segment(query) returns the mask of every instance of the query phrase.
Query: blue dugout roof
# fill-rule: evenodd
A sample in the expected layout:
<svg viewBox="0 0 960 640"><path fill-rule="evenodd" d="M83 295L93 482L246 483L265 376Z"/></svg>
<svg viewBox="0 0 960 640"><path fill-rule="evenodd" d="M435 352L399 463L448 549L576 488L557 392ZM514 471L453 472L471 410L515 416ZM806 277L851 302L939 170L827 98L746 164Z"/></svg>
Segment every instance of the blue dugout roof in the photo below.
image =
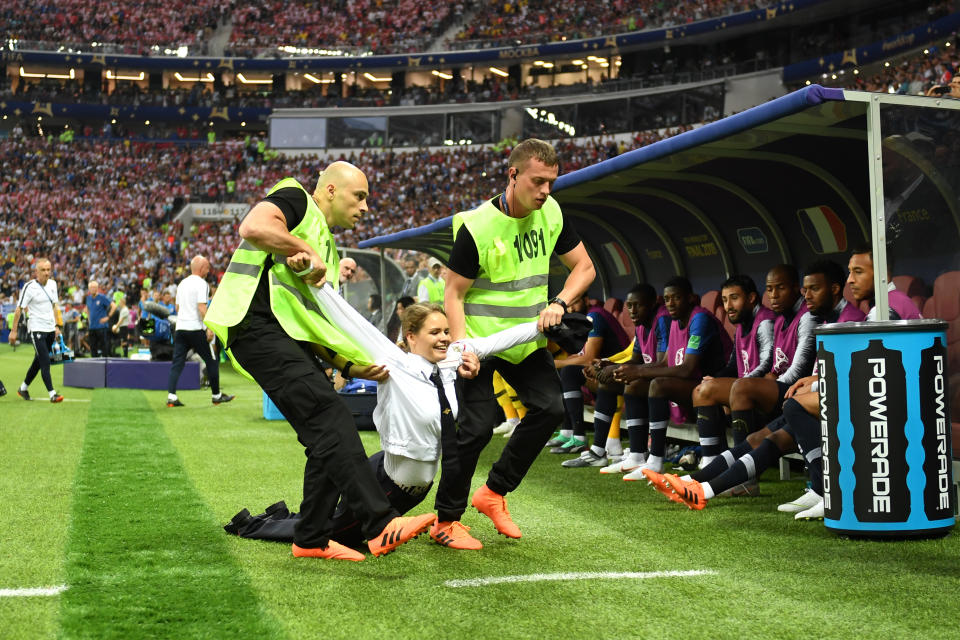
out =
<svg viewBox="0 0 960 640"><path fill-rule="evenodd" d="M771 266L788 262L802 268L824 257L846 265L849 249L872 238L867 116L868 94L845 95L843 90L812 85L746 111L559 177L553 192L597 267L598 277L590 293L596 297L621 296L639 281L660 286L672 276L685 275L698 291L716 290L725 278L735 273L748 274L760 283ZM884 188L888 206L900 208L887 211L887 233L898 239L898 271L934 281L938 264L947 269L958 259L955 248L960 241L960 187L948 153L960 120L960 112L932 98L874 97L887 103L881 110ZM447 261L452 246L451 217L427 225L361 242L363 248L389 247L423 251ZM559 290L565 271L557 259L551 272L551 290Z"/></svg>
<svg viewBox="0 0 960 640"><path fill-rule="evenodd" d="M843 91L813 85L746 111L559 177L552 192L581 236L597 267L604 293L628 289L639 280L661 282L677 274L711 283L710 288L733 271L763 274L772 262L789 262L828 249L846 250L848 238L829 240L832 228L861 240L869 235L867 184L865 115L864 103L844 102ZM451 216L428 225L363 241L361 248L389 247L423 251L446 261L452 246ZM857 173L839 180L834 177L849 169L855 156ZM797 211L810 208L809 215L797 216ZM802 242L808 235L814 238L813 244ZM840 146L825 154L826 147Z"/></svg>

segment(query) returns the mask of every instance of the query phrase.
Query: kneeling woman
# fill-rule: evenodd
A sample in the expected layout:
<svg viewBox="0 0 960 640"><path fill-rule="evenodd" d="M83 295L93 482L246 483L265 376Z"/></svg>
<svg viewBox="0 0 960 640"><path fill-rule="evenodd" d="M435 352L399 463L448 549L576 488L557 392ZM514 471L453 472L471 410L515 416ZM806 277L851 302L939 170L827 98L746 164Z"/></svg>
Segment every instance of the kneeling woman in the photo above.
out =
<svg viewBox="0 0 960 640"><path fill-rule="evenodd" d="M360 330L354 338L370 341L369 350L379 352L378 362L387 365L389 377L378 385L378 399L373 415L383 450L370 457L369 461L389 501L402 515L423 501L431 486L442 457L444 470L457 464L455 420L459 411L454 384L458 374L467 378L475 377L479 369L479 359L538 337L535 321L488 337L451 345L448 321L442 307L436 304L419 303L407 307L402 314L403 350L382 343L386 340ZM245 508L224 529L241 537L291 542L297 515L289 512L283 503L277 503L258 516L251 516ZM332 522L332 538L341 544L361 548L363 540L359 521L341 499ZM429 535L438 543L458 549L481 549L481 543L467 533L468 528L457 522L443 527L434 526ZM327 301L348 315L354 311L332 298Z"/></svg>

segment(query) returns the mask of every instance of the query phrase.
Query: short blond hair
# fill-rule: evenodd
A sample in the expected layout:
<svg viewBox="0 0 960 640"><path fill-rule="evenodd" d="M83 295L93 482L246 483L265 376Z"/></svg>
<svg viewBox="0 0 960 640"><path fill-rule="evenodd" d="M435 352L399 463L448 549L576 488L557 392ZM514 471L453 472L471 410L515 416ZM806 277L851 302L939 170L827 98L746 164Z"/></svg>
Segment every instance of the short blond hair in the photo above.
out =
<svg viewBox="0 0 960 640"><path fill-rule="evenodd" d="M549 143L539 139L533 138L529 138L517 144L511 152L508 161L509 168L516 168L518 172L522 170L526 167L526 163L532 158L538 159L545 165L550 167L559 165L558 156L553 146Z"/></svg>

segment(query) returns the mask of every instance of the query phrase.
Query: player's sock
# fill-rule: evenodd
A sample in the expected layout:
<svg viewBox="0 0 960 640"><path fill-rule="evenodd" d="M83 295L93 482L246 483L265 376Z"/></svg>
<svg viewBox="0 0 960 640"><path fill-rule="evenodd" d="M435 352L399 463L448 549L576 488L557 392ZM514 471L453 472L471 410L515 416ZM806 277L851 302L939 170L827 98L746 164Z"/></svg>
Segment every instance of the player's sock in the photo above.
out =
<svg viewBox="0 0 960 640"><path fill-rule="evenodd" d="M749 434L756 430L756 421L757 423L756 412L752 409L747 410L731 411L731 424L734 443L738 444L744 441Z"/></svg>
<svg viewBox="0 0 960 640"><path fill-rule="evenodd" d="M669 404L666 398L658 397L648 397L650 429L650 454L662 459L664 455L666 438L667 426L669 415Z"/></svg>
<svg viewBox="0 0 960 640"><path fill-rule="evenodd" d="M702 456L711 460L726 449L725 424L720 415L722 411L719 405L695 407L698 433Z"/></svg>
<svg viewBox="0 0 960 640"><path fill-rule="evenodd" d="M709 482L714 490L720 493L750 480L754 480L779 459L782 454L776 444L765 438L760 445L734 462L729 469Z"/></svg>
<svg viewBox="0 0 960 640"><path fill-rule="evenodd" d="M645 454L648 449L648 428L647 424L648 412L648 403L646 398L634 395L624 394L624 401L623 422L627 425L631 456Z"/></svg>
<svg viewBox="0 0 960 640"><path fill-rule="evenodd" d="M594 438L593 442L594 446L605 450L608 435L613 416L616 412L617 400L617 394L609 391L602 390L597 393L595 405L594 418Z"/></svg>

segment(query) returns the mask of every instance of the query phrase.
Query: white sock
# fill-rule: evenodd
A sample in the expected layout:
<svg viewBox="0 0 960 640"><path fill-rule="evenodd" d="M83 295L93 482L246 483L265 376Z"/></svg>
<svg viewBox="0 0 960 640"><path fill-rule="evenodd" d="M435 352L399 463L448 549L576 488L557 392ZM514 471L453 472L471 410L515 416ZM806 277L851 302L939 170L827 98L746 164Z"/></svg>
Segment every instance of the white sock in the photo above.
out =
<svg viewBox="0 0 960 640"><path fill-rule="evenodd" d="M593 445L589 448L596 456L601 457L605 457L606 453L605 449L597 446Z"/></svg>
<svg viewBox="0 0 960 640"><path fill-rule="evenodd" d="M639 464L645 463L646 458L646 454L642 452L632 452L632 450L629 454L629 460L634 463Z"/></svg>
<svg viewBox="0 0 960 640"><path fill-rule="evenodd" d="M606 447L605 449L608 455L623 455L623 451L622 444L619 439L613 438L615 439L608 439L606 443Z"/></svg>
<svg viewBox="0 0 960 640"><path fill-rule="evenodd" d="M571 429L561 429L559 434L563 437L569 438L573 436L573 430Z"/></svg>
<svg viewBox="0 0 960 640"><path fill-rule="evenodd" d="M50 398L54 398L56 395L56 390L54 389L49 391L49 396Z"/></svg>
<svg viewBox="0 0 960 640"><path fill-rule="evenodd" d="M222 395L222 392L214 395L212 395L213 400L214 399L220 399Z"/></svg>
<svg viewBox="0 0 960 640"><path fill-rule="evenodd" d="M652 466L658 466L662 469L663 461L663 457L661 456L648 455L646 459L646 464Z"/></svg>
<svg viewBox="0 0 960 640"><path fill-rule="evenodd" d="M572 437L578 442L586 442L586 435L577 435L573 434Z"/></svg>
<svg viewBox="0 0 960 640"><path fill-rule="evenodd" d="M25 383L21 383L20 388L21 391L27 391L28 389L28 387L26 383L24 382Z"/></svg>
<svg viewBox="0 0 960 640"><path fill-rule="evenodd" d="M511 417L513 418L508 418L507 421L512 427L514 427L519 424L521 418L517 417Z"/></svg>
<svg viewBox="0 0 960 640"><path fill-rule="evenodd" d="M715 497L714 491L708 482L700 483L704 493L704 498L707 500L711 499Z"/></svg>
<svg viewBox="0 0 960 640"><path fill-rule="evenodd" d="M692 481L692 476L688 474L683 476L680 479L687 482Z"/></svg>
<svg viewBox="0 0 960 640"><path fill-rule="evenodd" d="M176 401L178 398L176 394L174 393L168 393L168 401Z"/></svg>
<svg viewBox="0 0 960 640"><path fill-rule="evenodd" d="M705 456L703 457L702 457L699 464L699 468L702 469L708 465L716 456Z"/></svg>

